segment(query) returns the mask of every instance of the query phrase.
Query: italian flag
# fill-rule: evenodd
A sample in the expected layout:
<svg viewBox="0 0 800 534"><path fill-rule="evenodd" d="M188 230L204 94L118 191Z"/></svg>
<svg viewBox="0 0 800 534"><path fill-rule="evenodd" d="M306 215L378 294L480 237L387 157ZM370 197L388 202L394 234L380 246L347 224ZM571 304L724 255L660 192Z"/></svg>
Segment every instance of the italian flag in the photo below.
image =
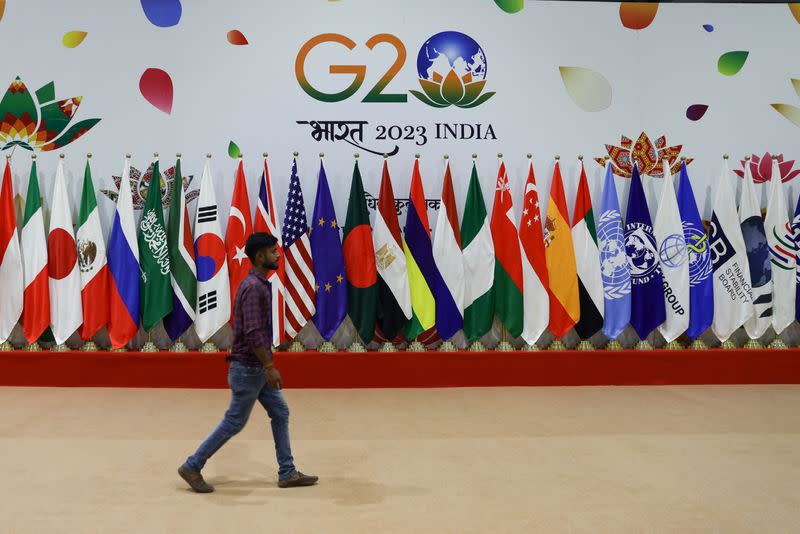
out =
<svg viewBox="0 0 800 534"><path fill-rule="evenodd" d="M491 233L494 244L495 255L494 282L495 302L494 311L512 337L518 337L522 334L523 318L523 285L521 251L519 237L516 229L511 190L504 163L501 162L497 178L491 225Z"/></svg>
<svg viewBox="0 0 800 534"><path fill-rule="evenodd" d="M36 161L31 165L25 208L21 238L21 249L25 287L23 297L22 325L24 334L29 344L34 343L42 334L50 323L50 304L47 259L47 245L37 172Z"/></svg>
<svg viewBox="0 0 800 534"><path fill-rule="evenodd" d="M109 300L108 271L106 257L106 247L101 226L89 162L87 158L85 169L78 219L77 238L77 250L80 269L82 312L83 310L83 324L80 330L80 335L83 340L88 340L101 328L107 324L109 319Z"/></svg>

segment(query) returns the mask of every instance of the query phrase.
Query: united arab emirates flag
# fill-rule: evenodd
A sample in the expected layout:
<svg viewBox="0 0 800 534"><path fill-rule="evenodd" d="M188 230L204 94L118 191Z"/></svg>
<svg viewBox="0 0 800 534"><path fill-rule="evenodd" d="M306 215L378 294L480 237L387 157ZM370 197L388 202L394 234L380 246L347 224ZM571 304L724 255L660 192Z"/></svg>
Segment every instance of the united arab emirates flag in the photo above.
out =
<svg viewBox="0 0 800 534"><path fill-rule="evenodd" d="M374 336L378 297L377 274L372 234L361 175L356 161L353 172L344 233L343 248L348 290L348 313L363 343L369 343Z"/></svg>
<svg viewBox="0 0 800 534"><path fill-rule="evenodd" d="M575 330L582 339L587 339L600 330L603 326L604 296L599 252L591 199L585 169L581 162L581 171L579 184L573 216L572 234L579 288L580 310L580 317L575 326Z"/></svg>
<svg viewBox="0 0 800 534"><path fill-rule="evenodd" d="M145 331L149 331L163 318L172 311L172 292L170 274L170 263L166 229L164 225L161 197L159 162L155 161L146 201L139 227L138 243L140 255L140 268L141 272L140 283L142 327ZM182 194L180 184L176 194Z"/></svg>

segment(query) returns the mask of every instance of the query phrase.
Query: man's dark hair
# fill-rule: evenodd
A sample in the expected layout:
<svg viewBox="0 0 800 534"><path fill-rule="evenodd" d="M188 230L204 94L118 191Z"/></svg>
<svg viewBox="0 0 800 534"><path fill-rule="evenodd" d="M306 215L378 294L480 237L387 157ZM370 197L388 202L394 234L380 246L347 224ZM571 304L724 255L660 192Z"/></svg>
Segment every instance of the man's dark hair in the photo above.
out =
<svg viewBox="0 0 800 534"><path fill-rule="evenodd" d="M278 243L277 238L266 232L257 232L251 234L247 239L245 246L245 253L252 263L256 262L255 261L256 254L263 249L273 247Z"/></svg>

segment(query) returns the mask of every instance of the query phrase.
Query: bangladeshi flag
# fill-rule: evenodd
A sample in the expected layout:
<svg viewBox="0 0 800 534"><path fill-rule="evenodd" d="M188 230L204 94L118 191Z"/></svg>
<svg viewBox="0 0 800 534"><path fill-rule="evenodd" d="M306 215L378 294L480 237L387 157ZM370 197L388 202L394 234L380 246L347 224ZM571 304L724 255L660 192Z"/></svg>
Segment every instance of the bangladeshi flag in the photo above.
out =
<svg viewBox="0 0 800 534"><path fill-rule="evenodd" d="M504 163L501 163L497 178L491 224L491 229L496 259L494 280L495 302L495 312L512 337L518 337L522 334L523 320L523 284L521 251L519 238L516 227L510 186Z"/></svg>
<svg viewBox="0 0 800 534"><path fill-rule="evenodd" d="M362 180L357 161L354 167L344 233L343 248L348 290L348 313L362 341L367 344L373 339L377 312L378 289L376 264L369 218Z"/></svg>

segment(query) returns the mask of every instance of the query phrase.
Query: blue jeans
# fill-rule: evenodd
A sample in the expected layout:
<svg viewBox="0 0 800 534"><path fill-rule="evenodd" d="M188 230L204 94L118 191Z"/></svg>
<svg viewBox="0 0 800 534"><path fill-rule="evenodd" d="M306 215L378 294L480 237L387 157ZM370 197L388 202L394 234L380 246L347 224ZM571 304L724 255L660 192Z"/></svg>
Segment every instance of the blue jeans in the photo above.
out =
<svg viewBox="0 0 800 534"><path fill-rule="evenodd" d="M242 430L246 424L257 399L263 406L270 418L279 469L278 478L284 480L292 477L296 472L291 451L288 427L289 415L288 406L281 391L269 389L263 368L247 366L232 360L228 374L228 381L232 391L231 403L222 421L205 440L194 454L187 459L185 466L197 472L202 470L207 460L215 453L231 438Z"/></svg>

